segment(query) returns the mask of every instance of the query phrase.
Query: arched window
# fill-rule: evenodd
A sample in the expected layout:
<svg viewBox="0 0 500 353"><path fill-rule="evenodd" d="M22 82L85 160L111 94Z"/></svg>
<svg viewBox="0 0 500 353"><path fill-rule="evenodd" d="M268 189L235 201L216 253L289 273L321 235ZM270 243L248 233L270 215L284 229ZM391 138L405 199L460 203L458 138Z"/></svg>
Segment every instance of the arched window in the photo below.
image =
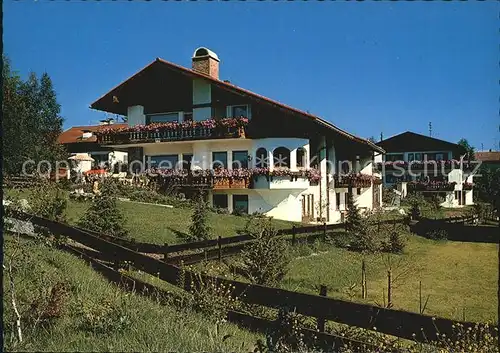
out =
<svg viewBox="0 0 500 353"><path fill-rule="evenodd" d="M268 166L268 153L266 149L264 148L259 148L256 152L255 167L260 168L267 168Z"/></svg>
<svg viewBox="0 0 500 353"><path fill-rule="evenodd" d="M297 168L305 168L307 164L307 152L305 148L301 147L297 148L296 157Z"/></svg>
<svg viewBox="0 0 500 353"><path fill-rule="evenodd" d="M274 150L273 154L274 160L274 167L285 167L289 168L290 166L290 150L284 147L279 147Z"/></svg>

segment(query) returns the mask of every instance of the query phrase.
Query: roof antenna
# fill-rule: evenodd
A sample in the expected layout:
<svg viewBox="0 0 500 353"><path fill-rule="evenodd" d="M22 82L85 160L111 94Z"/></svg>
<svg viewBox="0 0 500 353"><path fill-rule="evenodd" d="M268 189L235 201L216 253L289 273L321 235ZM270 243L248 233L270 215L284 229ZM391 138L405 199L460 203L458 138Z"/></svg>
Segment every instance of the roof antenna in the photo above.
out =
<svg viewBox="0 0 500 353"><path fill-rule="evenodd" d="M383 141L383 132L381 132L380 135L380 141Z"/></svg>
<svg viewBox="0 0 500 353"><path fill-rule="evenodd" d="M429 122L429 136L432 137L432 122Z"/></svg>
<svg viewBox="0 0 500 353"><path fill-rule="evenodd" d="M482 142L481 145L481 151L484 151L484 146Z"/></svg>

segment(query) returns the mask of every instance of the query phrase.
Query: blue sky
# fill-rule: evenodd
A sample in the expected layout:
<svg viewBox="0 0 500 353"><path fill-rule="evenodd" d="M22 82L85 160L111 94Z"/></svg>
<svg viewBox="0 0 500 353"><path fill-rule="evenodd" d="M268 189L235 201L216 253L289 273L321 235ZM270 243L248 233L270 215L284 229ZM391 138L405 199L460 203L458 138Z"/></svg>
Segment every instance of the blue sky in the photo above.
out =
<svg viewBox="0 0 500 353"><path fill-rule="evenodd" d="M498 14L500 7L497 2L301 2L101 2L28 1L4 1L4 52L11 58L13 66L25 77L30 70L40 73L47 71L53 80L65 120L65 127L95 123L106 115L88 108L90 103L158 57L189 67L194 49L204 45L216 52L221 59L220 76L242 87L320 116L361 137L387 137L408 130L428 135L428 123L432 120L433 136L455 142L463 136L479 149L498 148L500 143Z"/></svg>

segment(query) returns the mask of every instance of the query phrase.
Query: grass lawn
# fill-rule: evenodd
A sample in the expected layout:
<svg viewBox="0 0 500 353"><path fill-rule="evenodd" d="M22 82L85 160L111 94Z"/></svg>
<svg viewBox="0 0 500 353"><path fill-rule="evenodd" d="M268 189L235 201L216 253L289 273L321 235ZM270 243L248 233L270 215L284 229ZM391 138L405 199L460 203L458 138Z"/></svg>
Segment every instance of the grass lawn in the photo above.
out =
<svg viewBox="0 0 500 353"><path fill-rule="evenodd" d="M428 240L417 236L411 236L403 255L391 255L393 279L392 298L394 307L415 312L419 312L419 281L422 281L422 292L423 302L430 294L425 314L434 315L459 320L463 319L464 309L466 321L498 321L497 313L498 261L496 244L472 243ZM382 304L387 298L387 254L364 255L327 245L320 245L313 250L297 247L293 252L298 255L306 255L293 260L288 274L282 283L284 288L309 293L318 293L320 284L328 285L328 296L362 302ZM361 264L364 256L366 264L368 297L365 301L361 297Z"/></svg>
<svg viewBox="0 0 500 353"><path fill-rule="evenodd" d="M6 269L3 273L4 307L4 351L63 351L118 351L191 352L214 351L247 352L252 351L255 343L260 336L241 329L231 324L222 324L218 335L213 323L200 314L187 309L180 310L173 307L159 305L154 301L136 294L123 292L91 269L88 264L72 255L32 240L20 239L19 243L14 236L6 234L4 238L4 264L8 266L10 256L16 249L20 250L15 263L16 269L14 273L17 305L22 317L23 341L22 345L14 345L11 340L14 316L10 299L10 288ZM65 294L55 307L60 308L59 312L50 324L38 324L33 330L34 324L29 321L30 306L40 297L49 298L48 294L56 283L64 283ZM226 340L221 339L226 335L232 335Z"/></svg>
<svg viewBox="0 0 500 353"><path fill-rule="evenodd" d="M155 205L146 205L133 202L117 201L119 208L122 212L126 221L125 226L129 231L130 237L138 241L160 244L166 243L171 244L181 243L186 242L178 236L188 232L191 221L192 212L190 209L178 208L168 208ZM248 219L240 216L217 214L209 212L209 220L213 239L218 236L225 237L237 235L237 230L243 230ZM81 202L73 200L69 200L67 211L68 222L71 224L76 224L90 204L90 202ZM294 223L285 221L274 220L275 228L291 228ZM24 198L28 197L29 191L23 189L23 193L17 193L17 197ZM13 190L7 190L7 194L14 195Z"/></svg>

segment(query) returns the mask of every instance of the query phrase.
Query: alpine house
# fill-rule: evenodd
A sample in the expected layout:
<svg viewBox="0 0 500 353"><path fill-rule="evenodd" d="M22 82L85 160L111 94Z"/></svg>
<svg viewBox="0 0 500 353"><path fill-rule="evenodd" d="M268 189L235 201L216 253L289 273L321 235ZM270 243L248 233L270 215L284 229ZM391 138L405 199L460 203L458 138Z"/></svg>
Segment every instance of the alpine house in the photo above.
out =
<svg viewBox="0 0 500 353"><path fill-rule="evenodd" d="M100 131L97 138L101 145L128 150L129 168L154 175L160 184L189 196L201 188L205 190L208 200L214 207L225 208L230 212L254 213L259 212L275 218L292 221L337 223L345 218L347 192L352 192L359 208L366 210L381 206L381 179L372 172L373 153L385 153L382 148L364 139L355 136L318 117L246 90L219 78L219 58L212 50L202 47L195 50L192 60L192 68L186 68L158 58L137 73L108 92L91 104L90 108L127 117L128 126Z"/></svg>

